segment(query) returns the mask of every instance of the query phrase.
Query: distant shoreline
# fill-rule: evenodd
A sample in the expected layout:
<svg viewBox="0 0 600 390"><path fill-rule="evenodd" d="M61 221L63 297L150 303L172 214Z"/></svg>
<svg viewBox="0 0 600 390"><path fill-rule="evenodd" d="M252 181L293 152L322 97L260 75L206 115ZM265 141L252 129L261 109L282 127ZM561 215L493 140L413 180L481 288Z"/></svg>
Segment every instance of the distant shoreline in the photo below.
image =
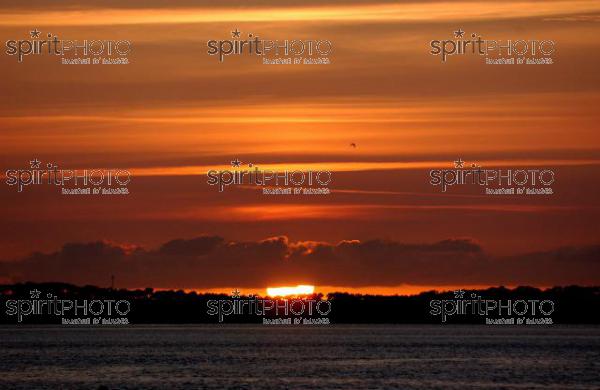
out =
<svg viewBox="0 0 600 390"><path fill-rule="evenodd" d="M486 324L496 326L526 325L531 326L543 326L555 324L600 324L600 287L565 286L542 289L521 286L512 289L497 287L480 290L458 290L450 292L428 292L407 296L388 296L339 293L280 298L218 294L200 294L193 292L165 290L155 291L151 288L134 290L103 288L92 286L77 286L65 283L19 283L0 286L0 324L63 324L67 326L119 326L135 324L262 324L268 326L344 324Z"/></svg>

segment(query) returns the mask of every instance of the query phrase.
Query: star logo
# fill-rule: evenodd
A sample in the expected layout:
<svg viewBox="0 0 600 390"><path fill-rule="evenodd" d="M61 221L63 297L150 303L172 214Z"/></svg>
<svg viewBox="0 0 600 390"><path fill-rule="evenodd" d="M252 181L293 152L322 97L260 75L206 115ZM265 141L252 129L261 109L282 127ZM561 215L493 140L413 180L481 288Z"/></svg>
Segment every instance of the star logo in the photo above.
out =
<svg viewBox="0 0 600 390"><path fill-rule="evenodd" d="M455 290L454 293L454 297L457 299L462 299L465 293L465 291L461 289L459 290Z"/></svg>
<svg viewBox="0 0 600 390"><path fill-rule="evenodd" d="M463 38L463 36L465 32L464 30L463 32L463 30L459 28L457 31L454 31L454 34L456 38Z"/></svg>
<svg viewBox="0 0 600 390"><path fill-rule="evenodd" d="M39 38L41 31L37 30L37 28L31 31L30 32L31 38Z"/></svg>
<svg viewBox="0 0 600 390"><path fill-rule="evenodd" d="M40 291L36 289L34 290L30 290L30 296L32 299L36 299L40 297L41 291Z"/></svg>
<svg viewBox="0 0 600 390"><path fill-rule="evenodd" d="M236 27L236 30L231 32L232 33L232 37L236 38L240 38L241 31L239 31Z"/></svg>
<svg viewBox="0 0 600 390"><path fill-rule="evenodd" d="M35 159L30 161L30 164L31 168L38 168L40 167L41 161L40 162L37 158Z"/></svg>
<svg viewBox="0 0 600 390"><path fill-rule="evenodd" d="M464 161L461 160L461 158L458 158L458 160L454 161L455 168L463 168L464 164Z"/></svg>
<svg viewBox="0 0 600 390"><path fill-rule="evenodd" d="M231 295L233 299L234 298L240 298L240 292L237 288L233 290Z"/></svg>
<svg viewBox="0 0 600 390"><path fill-rule="evenodd" d="M240 167L241 163L241 161L238 161L240 160L236 158L235 160L231 161L231 166L234 167Z"/></svg>

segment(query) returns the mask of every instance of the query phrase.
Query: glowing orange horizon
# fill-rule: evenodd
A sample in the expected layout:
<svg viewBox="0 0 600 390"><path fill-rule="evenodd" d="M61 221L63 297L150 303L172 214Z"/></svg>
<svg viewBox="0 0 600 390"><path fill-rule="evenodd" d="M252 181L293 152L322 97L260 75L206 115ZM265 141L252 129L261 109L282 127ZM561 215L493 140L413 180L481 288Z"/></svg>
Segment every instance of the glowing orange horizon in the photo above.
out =
<svg viewBox="0 0 600 390"><path fill-rule="evenodd" d="M284 296L292 296L309 295L314 293L315 289L314 285L298 285L294 287L269 287L266 289L267 295L271 297Z"/></svg>
<svg viewBox="0 0 600 390"><path fill-rule="evenodd" d="M445 292L457 290L484 290L490 288L497 287L500 285L475 284L477 285L416 285L404 284L396 286L365 286L361 287L341 286L307 286L313 288L312 292L307 294L295 293L290 295L308 295L318 293L326 295L332 293L343 293L367 295L382 295L386 296L403 295L417 295L421 293L430 291ZM221 287L219 288L195 289L184 289L185 293L194 292L201 294L225 294L229 295L237 288L233 287ZM243 289L243 295L251 294L260 296L259 290L266 291L258 287L254 288ZM550 286L535 285L534 287L542 289L550 288ZM504 287L512 289L517 287L517 285L505 285ZM267 288L267 296L283 296L281 295L271 295L268 290L273 287ZM174 288L157 288L155 290L171 290ZM304 285L293 287L284 287L282 288L296 288ZM273 288L277 289L283 287L275 287Z"/></svg>

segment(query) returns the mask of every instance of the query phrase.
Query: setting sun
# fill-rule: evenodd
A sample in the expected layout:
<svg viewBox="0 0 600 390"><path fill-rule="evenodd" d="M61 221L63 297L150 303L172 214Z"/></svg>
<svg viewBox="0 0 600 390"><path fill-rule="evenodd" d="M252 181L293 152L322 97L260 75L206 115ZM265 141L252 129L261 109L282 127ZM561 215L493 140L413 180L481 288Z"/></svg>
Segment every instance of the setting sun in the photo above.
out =
<svg viewBox="0 0 600 390"><path fill-rule="evenodd" d="M310 285L298 285L294 287L271 287L267 288L267 295L272 297L279 296L292 296L305 295L309 295L314 293L314 286Z"/></svg>

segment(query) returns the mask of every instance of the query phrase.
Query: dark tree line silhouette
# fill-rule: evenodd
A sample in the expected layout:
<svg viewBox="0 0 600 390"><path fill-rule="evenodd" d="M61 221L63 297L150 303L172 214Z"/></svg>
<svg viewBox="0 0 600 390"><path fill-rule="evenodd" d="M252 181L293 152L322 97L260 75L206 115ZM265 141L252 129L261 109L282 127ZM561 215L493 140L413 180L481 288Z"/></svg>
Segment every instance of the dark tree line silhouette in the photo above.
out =
<svg viewBox="0 0 600 390"><path fill-rule="evenodd" d="M317 294L301 298L315 301L327 299L331 302L331 311L324 317L315 312L311 315L305 313L299 317L310 318L327 318L332 323L362 324L371 323L423 323L440 324L440 316L432 315L431 301L467 299L473 294L487 300L533 300L537 301L548 300L553 302L552 321L556 324L600 324L600 287L565 286L549 288L544 290L532 287L519 287L512 289L497 287L480 290L466 290L463 298L458 298L453 291L443 292L431 291L409 296L398 295L392 296L351 294L342 292L327 295ZM9 301L22 300L34 300L30 292L36 290L41 293L38 299L46 299L47 293L64 300L127 300L131 305L127 317L131 324L154 324L219 323L216 316L208 313L208 301L234 301L242 299L272 300L281 306L292 298L274 300L268 297L236 298L223 294L202 294L180 290L156 291L151 288L133 290L105 288L93 286L79 286L63 283L21 283L0 286L0 324L16 324L15 315L8 315ZM223 323L262 323L264 318L279 318L271 311L263 316L246 313L226 316ZM55 315L29 315L23 320L23 324L61 324L61 318ZM480 315L453 315L448 318L447 323L460 323L483 324L486 320Z"/></svg>

